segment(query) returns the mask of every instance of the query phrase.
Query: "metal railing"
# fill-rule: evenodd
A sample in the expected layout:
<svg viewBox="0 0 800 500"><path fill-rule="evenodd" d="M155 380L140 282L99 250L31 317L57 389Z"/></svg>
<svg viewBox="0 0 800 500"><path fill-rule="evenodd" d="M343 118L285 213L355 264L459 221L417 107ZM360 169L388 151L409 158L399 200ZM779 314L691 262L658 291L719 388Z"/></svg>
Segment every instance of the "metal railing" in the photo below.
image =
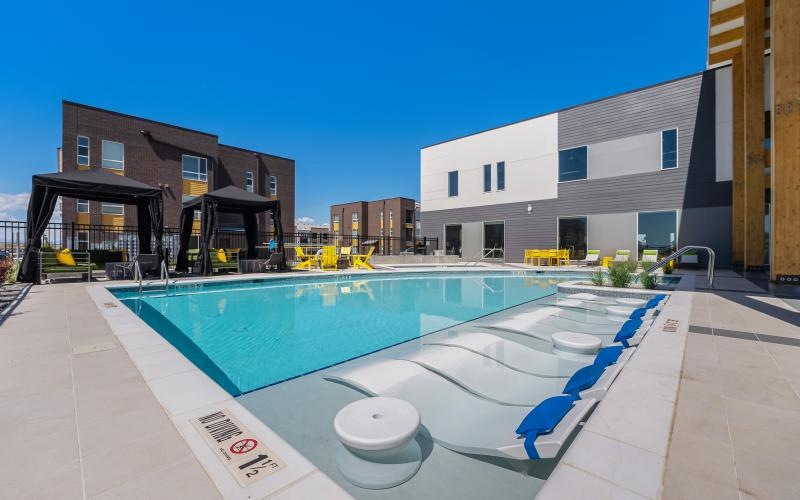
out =
<svg viewBox="0 0 800 500"><path fill-rule="evenodd" d="M662 268L677 258L691 250L702 250L706 251L709 257L707 277L709 287L713 287L715 263L715 251L709 247L693 245L688 245L683 247L682 247L672 254L658 261L652 266L644 271L649 274L660 268Z"/></svg>
<svg viewBox="0 0 800 500"><path fill-rule="evenodd" d="M489 260L494 261L499 260L503 263L505 263L505 259L504 248L498 247L494 247L490 248L485 248L475 254L472 258L465 261L465 266L469 266L471 264L474 266L481 262Z"/></svg>

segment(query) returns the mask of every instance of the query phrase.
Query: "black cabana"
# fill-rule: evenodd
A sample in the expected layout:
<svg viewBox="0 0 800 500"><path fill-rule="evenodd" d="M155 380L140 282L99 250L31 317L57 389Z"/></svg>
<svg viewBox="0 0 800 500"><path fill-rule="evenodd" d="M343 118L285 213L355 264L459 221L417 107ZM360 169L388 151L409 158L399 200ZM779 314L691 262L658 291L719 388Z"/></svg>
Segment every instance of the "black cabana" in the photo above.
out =
<svg viewBox="0 0 800 500"><path fill-rule="evenodd" d="M116 174L101 168L87 170L33 175L31 193L27 215L27 241L18 279L24 282L38 282L37 263L32 254L41 247L41 238L53 214L58 197L61 196L103 202L133 205L137 206L137 217L139 252L145 254L151 254L151 237L155 238L157 255L163 256L162 238L163 232L163 202L161 189L124 176Z"/></svg>
<svg viewBox="0 0 800 500"><path fill-rule="evenodd" d="M187 252L191 235L195 211L201 211L201 230L198 261L202 275L210 275L212 270L209 254L211 241L217 228L217 216L218 212L229 213L237 213L243 215L247 247L247 258L252 259L257 258L258 228L256 213L270 211L275 230L276 251L283 255L283 234L279 201L269 199L233 186L227 186L186 201L183 205L180 221L180 248L176 263L176 271L187 272L188 268ZM285 260L280 267L285 268Z"/></svg>

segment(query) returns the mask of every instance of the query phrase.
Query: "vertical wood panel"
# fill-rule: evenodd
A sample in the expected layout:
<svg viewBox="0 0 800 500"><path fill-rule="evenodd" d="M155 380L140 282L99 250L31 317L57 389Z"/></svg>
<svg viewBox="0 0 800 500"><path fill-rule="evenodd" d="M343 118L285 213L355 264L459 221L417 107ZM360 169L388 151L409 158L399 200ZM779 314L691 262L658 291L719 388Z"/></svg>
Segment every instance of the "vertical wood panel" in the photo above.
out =
<svg viewBox="0 0 800 500"><path fill-rule="evenodd" d="M734 264L744 264L745 228L745 194L744 190L745 182L744 170L745 166L744 154L744 74L742 56L740 52L732 58L732 88L733 102L732 106L733 126L732 141L733 147L732 160L732 260Z"/></svg>
<svg viewBox="0 0 800 500"><path fill-rule="evenodd" d="M745 0L745 17L743 50L744 70L744 132L745 166L744 170L745 186L745 268L754 268L763 267L765 256L765 234L764 219L765 191L764 106L764 38L763 27L765 10L763 0Z"/></svg>
<svg viewBox="0 0 800 500"><path fill-rule="evenodd" d="M800 3L796 0L772 0L772 85L773 122L772 173L772 231L771 276L774 281L778 274L800 274Z"/></svg>

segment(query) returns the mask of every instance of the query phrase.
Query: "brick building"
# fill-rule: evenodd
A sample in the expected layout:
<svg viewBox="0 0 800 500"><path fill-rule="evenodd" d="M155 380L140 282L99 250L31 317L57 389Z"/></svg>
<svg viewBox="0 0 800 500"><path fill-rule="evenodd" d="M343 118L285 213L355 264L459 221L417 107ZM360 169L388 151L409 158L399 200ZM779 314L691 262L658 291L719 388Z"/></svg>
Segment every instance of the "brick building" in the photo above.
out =
<svg viewBox="0 0 800 500"><path fill-rule="evenodd" d="M285 232L293 232L295 211L294 160L261 152L220 144L216 135L63 100L63 141L59 153L59 171L103 168L164 189L164 223L167 228L178 228L182 201L230 184L281 201L282 223ZM115 227L136 226L136 207L64 198L62 202L62 219L64 223L99 224ZM243 225L240 216L228 215L220 218L220 228L239 230ZM259 223L261 230L270 230L268 214L260 214Z"/></svg>
<svg viewBox="0 0 800 500"><path fill-rule="evenodd" d="M330 227L334 238L347 240L384 239L391 242L391 248L379 248L379 253L398 253L413 246L416 239L416 203L413 199L398 197L371 201L359 201L342 204L332 205L330 209Z"/></svg>

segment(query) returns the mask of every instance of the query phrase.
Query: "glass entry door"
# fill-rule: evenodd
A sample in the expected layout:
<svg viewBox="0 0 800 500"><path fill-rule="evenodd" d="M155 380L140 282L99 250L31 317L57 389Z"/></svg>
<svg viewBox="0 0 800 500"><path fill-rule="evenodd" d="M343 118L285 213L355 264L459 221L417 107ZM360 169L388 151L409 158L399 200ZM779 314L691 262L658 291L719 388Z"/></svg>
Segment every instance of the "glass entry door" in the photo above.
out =
<svg viewBox="0 0 800 500"><path fill-rule="evenodd" d="M504 222L484 222L484 258L503 258L504 254Z"/></svg>
<svg viewBox="0 0 800 500"><path fill-rule="evenodd" d="M575 217L559 217L558 222L558 247L561 249L570 249L570 260L581 260L586 258L587 250L587 218L583 216Z"/></svg>
<svg viewBox="0 0 800 500"><path fill-rule="evenodd" d="M461 256L462 240L462 226L460 225L445 225L445 255L456 255Z"/></svg>

